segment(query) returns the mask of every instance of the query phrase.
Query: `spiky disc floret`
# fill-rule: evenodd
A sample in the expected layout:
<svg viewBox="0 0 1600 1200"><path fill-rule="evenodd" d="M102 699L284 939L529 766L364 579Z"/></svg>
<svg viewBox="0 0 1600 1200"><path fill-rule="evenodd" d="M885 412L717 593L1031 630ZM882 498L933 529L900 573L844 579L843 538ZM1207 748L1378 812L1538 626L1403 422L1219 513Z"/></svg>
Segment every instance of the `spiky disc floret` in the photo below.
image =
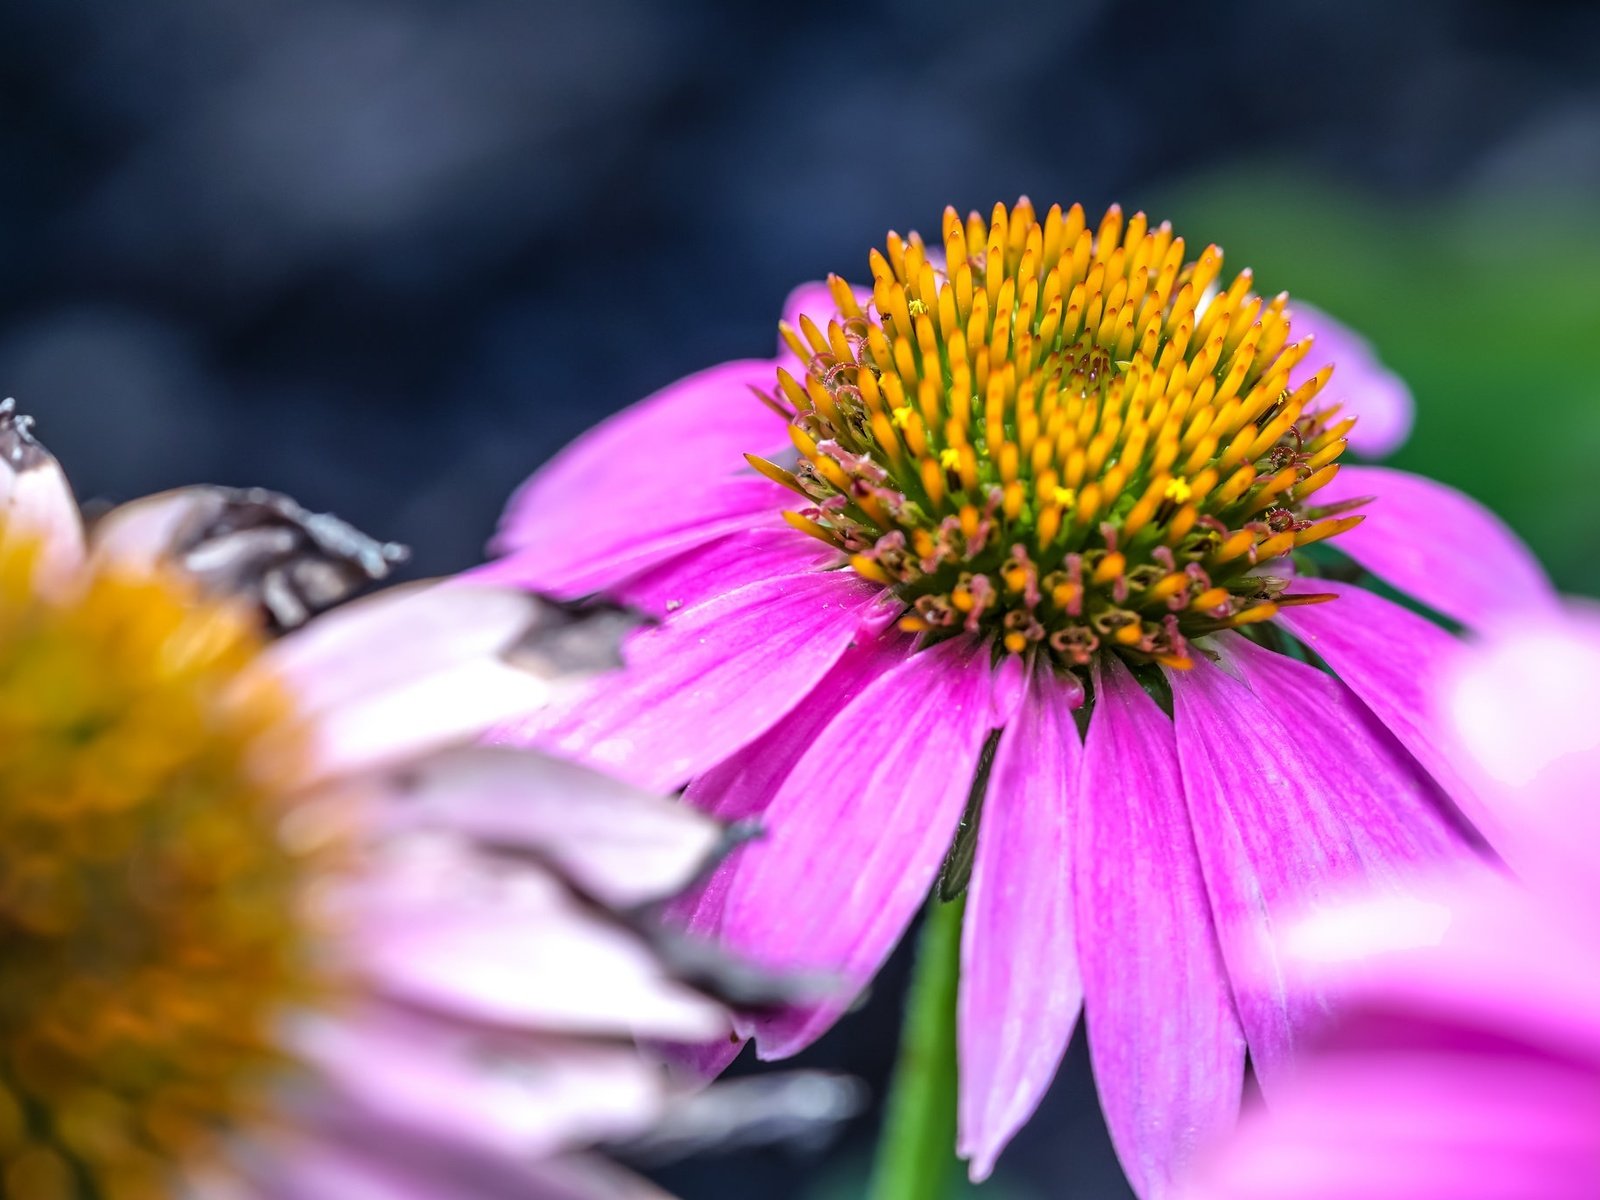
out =
<svg viewBox="0 0 1600 1200"><path fill-rule="evenodd" d="M1008 652L1045 652L1065 671L1083 667L1101 650L1181 668L1190 664L1189 638L1270 619L1290 598L1268 564L1304 545L1338 534L1363 518L1308 509L1306 499L1333 477L1352 420L1311 405L1333 370L1329 366L1291 392L1289 373L1311 350L1311 339L1291 343L1287 294L1264 300L1251 292L1248 270L1219 288L1222 252L1214 245L1186 264L1183 240L1113 206L1093 230L1080 207L1052 207L1041 223L1025 199L1011 210L997 203L989 220L944 213L942 264L915 233L871 254L872 298L864 307L844 279L828 280L841 317L822 330L806 317L783 334L807 368L800 379L780 368L772 401L787 415L799 459L794 470L752 456L751 464L808 499L789 521L846 553L854 571L891 587L908 607L901 626L935 639L962 633L993 634Z"/></svg>

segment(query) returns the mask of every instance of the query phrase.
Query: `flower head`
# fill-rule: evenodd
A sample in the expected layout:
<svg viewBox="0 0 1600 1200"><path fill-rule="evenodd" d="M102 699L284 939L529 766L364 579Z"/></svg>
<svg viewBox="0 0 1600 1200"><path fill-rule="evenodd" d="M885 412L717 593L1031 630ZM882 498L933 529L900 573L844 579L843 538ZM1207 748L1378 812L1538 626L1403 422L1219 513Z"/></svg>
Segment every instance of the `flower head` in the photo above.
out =
<svg viewBox="0 0 1600 1200"><path fill-rule="evenodd" d="M616 635L517 592L459 585L397 589L308 620L358 580L384 573L395 552L267 493L188 488L115 510L98 522L86 553L77 509L56 465L9 407L0 410L0 1069L0 1195L45 1200L193 1197L585 1195L615 1174L584 1148L649 1131L669 1096L663 1075L628 1046L631 1035L683 1040L727 1036L724 1008L677 977L633 912L680 889L719 852L722 827L692 810L538 755L464 747L490 723L531 711L578 677L611 662Z"/></svg>
<svg viewBox="0 0 1600 1200"><path fill-rule="evenodd" d="M992 637L1011 655L1032 652L1063 674L1084 671L1104 647L1128 661L1188 668L1190 639L1267 620L1283 606L1323 597L1285 594L1288 581L1255 568L1360 524L1361 515L1326 515L1312 507L1315 494L1334 477L1353 422L1316 404L1332 368L1323 368L1292 391L1287 383L1312 341L1291 342L1286 293L1267 303L1249 292L1250 272L1217 289L1223 255L1213 246L1187 266L1183 240L1112 208L1095 232L1079 210L1052 210L1042 224L1021 206L964 222L946 210L940 273L921 242L890 237L886 255L873 251L872 320L842 279L829 288L841 314L824 332L805 314L786 340L806 365L804 385L779 366L779 394L800 461L796 472L752 455L752 465L803 497L789 523L847 555L855 572L888 588L910 608L898 624L931 644L952 636Z"/></svg>
<svg viewBox="0 0 1600 1200"><path fill-rule="evenodd" d="M1288 930L1286 951L1308 962L1344 1000L1296 1082L1267 1111L1253 1112L1194 1181L1193 1194L1218 1200L1415 1197L1461 1200L1520 1195L1576 1200L1600 1192L1600 865L1596 801L1600 791L1600 735L1593 717L1600 700L1600 625L1591 614L1522 621L1461 652L1440 690L1447 728L1455 731L1458 760L1505 816L1522 880L1484 869L1442 877L1418 900L1365 897Z"/></svg>
<svg viewBox="0 0 1600 1200"><path fill-rule="evenodd" d="M1471 852L1453 803L1478 819L1474 790L1450 770L1420 699L1428 663L1453 635L1373 593L1315 572L1328 545L1440 612L1471 626L1509 603L1548 604L1549 586L1526 552L1491 516L1459 493L1399 472L1341 465L1346 436L1371 389L1360 378L1334 393L1285 296L1256 297L1248 273L1227 280L1215 246L1193 258L1171 230L1113 210L1095 227L1075 208L1038 217L1026 201L983 218L946 213L940 247L891 235L860 292L837 279L796 294L778 362L733 363L690 377L585 437L532 479L509 507L492 576L574 598L599 591L664 618L628 645L629 670L604 698L502 731L667 788L724 817L759 817L767 837L740 851L684 913L690 924L775 965L827 966L865 984L937 879L949 893L969 884L961 989L962 1148L981 1177L1042 1096L1081 1010L1112 1137L1138 1191L1162 1195L1197 1141L1234 1118L1246 1045L1265 1088L1277 1086L1322 995L1289 974L1247 992L1229 979L1244 942L1266 943L1275 917L1355 878L1399 882L1418 864ZM766 1056L791 1054L838 1018L831 1003L740 1022Z"/></svg>

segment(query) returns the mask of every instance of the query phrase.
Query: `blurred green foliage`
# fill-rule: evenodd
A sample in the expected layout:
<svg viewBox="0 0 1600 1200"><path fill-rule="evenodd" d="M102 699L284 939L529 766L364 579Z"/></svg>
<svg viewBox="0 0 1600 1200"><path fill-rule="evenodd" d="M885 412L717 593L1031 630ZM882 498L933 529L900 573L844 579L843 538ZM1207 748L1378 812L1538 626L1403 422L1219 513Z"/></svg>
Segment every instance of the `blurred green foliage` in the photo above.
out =
<svg viewBox="0 0 1600 1200"><path fill-rule="evenodd" d="M1600 506L1589 486L1600 481L1600 223L1576 206L1545 198L1475 200L1450 207L1385 202L1327 185L1263 174L1235 174L1174 189L1150 209L1152 217L1167 217L1191 239L1222 244L1231 270L1251 266L1263 294L1288 289L1357 328L1376 345L1383 360L1409 382L1417 401L1417 424L1411 439L1388 463L1451 483L1494 508L1531 544L1563 591L1600 595Z"/></svg>

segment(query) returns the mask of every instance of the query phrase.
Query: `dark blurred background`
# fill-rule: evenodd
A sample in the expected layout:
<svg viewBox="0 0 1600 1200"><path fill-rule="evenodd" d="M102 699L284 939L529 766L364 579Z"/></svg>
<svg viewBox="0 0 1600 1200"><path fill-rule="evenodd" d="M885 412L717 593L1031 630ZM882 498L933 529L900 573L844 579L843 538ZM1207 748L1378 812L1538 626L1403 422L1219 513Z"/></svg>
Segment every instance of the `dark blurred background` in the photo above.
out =
<svg viewBox="0 0 1600 1200"><path fill-rule="evenodd" d="M890 228L935 230L943 204L986 208L996 199L1116 201L1174 219L1193 245L1216 239L1270 291L1289 288L1363 328L1418 393L1419 429L1395 462L1451 480L1500 509L1535 546L1567 590L1600 592L1600 525L1590 487L1600 455L1600 10L1588 3L1305 2L1176 4L880 2L724 5L699 0L3 0L0 20L0 391L33 413L84 497L123 498L193 479L268 484L414 547L417 572L447 572L476 562L504 497L528 471L595 420L698 366L768 352L784 293L829 269L865 276L865 251ZM1007 1156L987 1197L1124 1196L1097 1117L1079 1044L1047 1105ZM689 1197L824 1198L857 1195L875 1111L820 1159L755 1153L673 1170L667 1180ZM880 1094L893 1047L904 964L896 960L867 1007L814 1050L809 1061L859 1072Z"/></svg>

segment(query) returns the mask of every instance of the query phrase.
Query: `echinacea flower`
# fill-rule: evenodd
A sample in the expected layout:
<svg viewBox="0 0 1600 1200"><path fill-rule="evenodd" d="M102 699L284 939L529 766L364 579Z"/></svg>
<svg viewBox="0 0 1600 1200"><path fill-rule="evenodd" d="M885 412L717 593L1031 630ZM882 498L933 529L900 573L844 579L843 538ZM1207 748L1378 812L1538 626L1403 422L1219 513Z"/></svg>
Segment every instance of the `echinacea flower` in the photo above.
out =
<svg viewBox="0 0 1600 1200"><path fill-rule="evenodd" d="M1600 1194L1600 720L1600 619L1576 615L1526 619L1463 651L1442 688L1443 714L1463 769L1504 816L1520 879L1483 869L1444 878L1418 898L1373 897L1310 918L1285 934L1286 952L1321 974L1344 1001L1296 1080L1268 1109L1252 1112L1194 1182L1191 1195L1212 1200L1423 1200L1586 1200Z"/></svg>
<svg viewBox="0 0 1600 1200"><path fill-rule="evenodd" d="M727 363L672 386L581 439L532 478L510 505L488 577L569 598L606 594L662 618L627 647L628 672L582 706L500 731L617 772L729 819L757 818L767 834L726 863L687 914L690 925L772 966L829 968L864 986L936 883L952 894L969 882L960 988L961 1150L979 1179L1038 1103L1085 1008L1090 1052L1111 1135L1136 1190L1159 1196L1197 1143L1235 1118L1246 1046L1264 1088L1274 1089L1320 996L1288 976L1249 994L1229 986L1241 933L1264 946L1276 917L1354 879L1401 880L1414 865L1467 852L1468 838L1446 795L1475 819L1475 799L1448 771L1416 702L1428 661L1453 635L1371 591L1309 573L1323 541L1424 604L1469 626L1508 603L1544 603L1549 585L1526 551L1493 517L1458 492L1401 472L1338 463L1363 402L1392 406L1405 394L1372 368L1332 388L1309 339L1294 339L1288 297L1256 297L1248 272L1226 281L1216 246L1188 261L1182 238L1113 207L1096 229L1077 206L1038 217L1025 201L986 220L946 211L940 248L891 234L861 291L839 279L796 293L779 360ZM836 1002L740 1022L767 1058L795 1053L840 1016Z"/></svg>
<svg viewBox="0 0 1600 1200"><path fill-rule="evenodd" d="M612 658L617 635L515 591L452 584L394 589L300 623L364 578L384 573L391 550L267 493L188 488L115 509L97 523L87 549L77 509L59 469L7 402L0 410L0 1189L7 1200L417 1200L655 1194L588 1148L649 1133L673 1099L663 1072L636 1053L628 1039L726 1037L726 1009L666 965L633 911L671 895L702 871L724 840L721 825L693 810L542 755L470 746L487 724L526 712ZM264 636L268 625L299 625L278 641Z"/></svg>

